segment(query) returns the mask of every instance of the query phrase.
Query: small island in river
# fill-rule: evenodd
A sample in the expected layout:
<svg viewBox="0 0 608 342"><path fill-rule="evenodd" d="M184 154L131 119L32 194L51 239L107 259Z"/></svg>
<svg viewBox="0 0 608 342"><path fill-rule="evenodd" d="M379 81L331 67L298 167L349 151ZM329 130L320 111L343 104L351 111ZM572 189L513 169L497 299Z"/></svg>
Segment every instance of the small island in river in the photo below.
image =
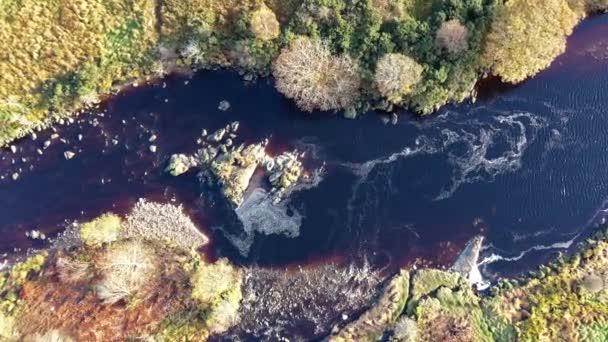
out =
<svg viewBox="0 0 608 342"><path fill-rule="evenodd" d="M447 266L416 259L389 271L369 264L366 255L270 268L247 262L256 235L298 237L305 215L288 205L289 199L321 184L327 165L310 162L311 150L273 146L273 136L251 142L240 122L231 120L216 130L203 129L193 146L162 160L163 177L174 179L195 175L194 192L229 219L241 221L240 231L214 227L205 232L181 204L142 198L127 213L111 210L87 222L69 221L61 233L50 237L38 230L27 231L27 237L43 246L5 256L0 268L0 341L405 341L608 341L608 227L604 224L573 251L516 278L504 277L488 283L479 273L484 236L474 236ZM5 154L16 155L19 140L60 124L68 124L124 90L161 80L172 74L189 74L200 70L226 68L236 70L245 82L270 76L277 91L305 112L340 113L349 120L374 110L392 113L403 107L422 117L446 105L475 99L479 81L489 77L516 85L548 67L565 50L567 39L581 19L608 9L608 2L601 0L396 0L56 0L52 1L8 0L0 3L0 138ZM217 238L229 241L239 255L231 258L209 247ZM146 136L148 153L157 154L157 135ZM63 139L54 133L38 151L41 156L54 140ZM224 99L217 106L220 112L229 112L232 104ZM77 152L66 150L62 163L78 157ZM22 174L15 171L7 182L21 181Z"/></svg>

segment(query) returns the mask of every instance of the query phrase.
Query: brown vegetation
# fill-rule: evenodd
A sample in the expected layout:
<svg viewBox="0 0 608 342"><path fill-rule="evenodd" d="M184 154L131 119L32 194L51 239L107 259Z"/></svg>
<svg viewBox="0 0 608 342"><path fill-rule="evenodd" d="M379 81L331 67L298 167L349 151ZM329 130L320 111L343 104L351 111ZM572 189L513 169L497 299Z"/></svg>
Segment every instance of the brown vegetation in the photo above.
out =
<svg viewBox="0 0 608 342"><path fill-rule="evenodd" d="M52 330L57 330L79 341L107 341L124 340L128 337L144 336L154 332L165 317L183 309L188 303L190 290L185 272L177 259L183 257L179 252L156 245L152 247L159 253L157 257L163 260L163 267L159 269L145 288L141 288L136 300L126 305L118 303L114 305L102 305L95 292L91 291L90 281L86 277L76 282L71 280L64 282L62 274L65 260L82 260L83 256L76 254L64 254L57 257L39 278L26 281L21 291L22 309L16 324L18 331L24 336L43 335ZM95 265L99 264L109 256L101 249L87 251L86 257ZM96 271L102 273L103 269Z"/></svg>
<svg viewBox="0 0 608 342"><path fill-rule="evenodd" d="M157 256L148 246L139 241L127 241L111 247L107 250L100 263L100 267L102 274L102 279L96 286L96 291L98 296L104 304L114 304L121 300L130 300L133 296L138 295L144 291L144 287L148 285L153 275L157 270L158 266L155 260Z"/></svg>
<svg viewBox="0 0 608 342"><path fill-rule="evenodd" d="M450 53L456 54L468 49L469 30L461 23L456 19L444 21L436 33L435 42L439 47L445 49Z"/></svg>
<svg viewBox="0 0 608 342"><path fill-rule="evenodd" d="M302 36L294 39L288 47L284 49L273 64L273 74L276 80L276 88L286 96L294 100L300 108L306 111L312 111L316 109L326 111L343 109L352 106L359 97L360 75L357 62L347 56L333 56L326 42Z"/></svg>

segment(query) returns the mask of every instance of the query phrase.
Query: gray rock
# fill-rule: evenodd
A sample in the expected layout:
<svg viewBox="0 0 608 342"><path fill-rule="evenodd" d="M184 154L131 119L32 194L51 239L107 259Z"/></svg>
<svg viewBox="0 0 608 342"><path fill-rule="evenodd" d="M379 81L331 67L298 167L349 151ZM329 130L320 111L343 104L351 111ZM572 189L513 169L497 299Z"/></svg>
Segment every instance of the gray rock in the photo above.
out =
<svg viewBox="0 0 608 342"><path fill-rule="evenodd" d="M187 156L183 154L176 154L171 156L169 163L165 170L167 172L168 172L173 176L178 176L187 172L190 168L194 166L191 159Z"/></svg>
<svg viewBox="0 0 608 342"><path fill-rule="evenodd" d="M75 155L75 153L71 151L65 151L64 153L64 157L67 161L68 160L72 159Z"/></svg>
<svg viewBox="0 0 608 342"><path fill-rule="evenodd" d="M269 176L269 180L271 184L275 184L280 179L283 174L283 172L282 171L278 171L273 173Z"/></svg>
<svg viewBox="0 0 608 342"><path fill-rule="evenodd" d="M226 129L224 128L222 128L215 132L207 138L207 140L213 142L217 142L221 141L226 133Z"/></svg>
<svg viewBox="0 0 608 342"><path fill-rule="evenodd" d="M218 109L222 111L227 111L231 106L230 102L227 101L227 100L223 100L219 102Z"/></svg>
<svg viewBox="0 0 608 342"><path fill-rule="evenodd" d="M356 119L357 115L357 113L355 109L353 108L349 108L345 110L343 114L344 118L349 119Z"/></svg>
<svg viewBox="0 0 608 342"><path fill-rule="evenodd" d="M240 123L237 121L236 121L231 124L231 130L234 132L238 131L239 127L240 127Z"/></svg>
<svg viewBox="0 0 608 342"><path fill-rule="evenodd" d="M391 123L392 125L396 125L398 122L398 118L397 114L393 113L391 116Z"/></svg>
<svg viewBox="0 0 608 342"><path fill-rule="evenodd" d="M12 178L13 180L17 180L19 177L19 173L16 172L12 174Z"/></svg>
<svg viewBox="0 0 608 342"><path fill-rule="evenodd" d="M155 145L150 145L149 148L150 152L155 153L157 150L157 146Z"/></svg>
<svg viewBox="0 0 608 342"><path fill-rule="evenodd" d="M203 129L201 135L202 136L204 137L208 135L208 131L205 129Z"/></svg>
<svg viewBox="0 0 608 342"><path fill-rule="evenodd" d="M483 240L483 236L475 236L469 241L452 266L451 270L462 275L467 279L472 271L477 268L477 263L482 246Z"/></svg>
<svg viewBox="0 0 608 342"><path fill-rule="evenodd" d="M17 151L17 147L13 145L12 146L11 144L10 149L12 153L16 153Z"/></svg>

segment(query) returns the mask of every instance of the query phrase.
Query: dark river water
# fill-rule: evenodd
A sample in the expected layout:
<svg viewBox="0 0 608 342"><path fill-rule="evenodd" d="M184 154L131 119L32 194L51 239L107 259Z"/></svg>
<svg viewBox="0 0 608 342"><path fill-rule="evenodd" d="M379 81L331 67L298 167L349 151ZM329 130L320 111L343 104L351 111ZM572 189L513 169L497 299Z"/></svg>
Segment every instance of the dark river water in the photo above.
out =
<svg viewBox="0 0 608 342"><path fill-rule="evenodd" d="M245 85L238 75L223 71L198 73L192 77L172 76L163 81L125 91L103 104L101 110L79 116L73 124L38 133L36 141L29 137L15 143L16 154L9 149L0 152L0 252L43 246L26 239L24 232L37 228L53 236L74 220L87 220L109 210L124 214L140 198L181 203L213 241L207 251L212 255L229 257L237 262L265 265L305 264L333 258L346 259L365 258L377 265L394 269L419 257L446 266L469 238L480 233L487 237L483 256L485 274L516 274L550 258L584 238L603 217L608 198L608 15L585 20L569 41L568 50L551 68L517 87L483 85L477 103L449 106L423 120L404 113L396 125L386 124L373 112L355 121L321 113L306 115L277 93L268 79ZM297 237L256 234L247 256L240 254L226 234L243 228L235 213L219 209L200 192L195 172L175 178L162 173L167 160L173 153L196 151L196 140L203 128L214 130L236 120L241 122L243 140L254 142L271 136L270 149L278 151L294 148L308 152L308 165L326 164L323 181L316 187L294 193L283 207L301 219ZM218 102L225 99L233 105L227 112L218 111ZM156 135L156 154L149 151L151 135ZM77 153L71 161L64 158L65 150ZM16 181L11 178L16 171L20 175Z"/></svg>

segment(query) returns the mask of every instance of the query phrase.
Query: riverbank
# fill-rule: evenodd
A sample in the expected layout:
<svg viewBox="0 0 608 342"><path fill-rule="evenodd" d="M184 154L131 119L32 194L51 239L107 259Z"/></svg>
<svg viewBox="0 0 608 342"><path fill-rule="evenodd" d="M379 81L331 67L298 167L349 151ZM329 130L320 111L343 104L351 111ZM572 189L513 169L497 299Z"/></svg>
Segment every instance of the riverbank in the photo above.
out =
<svg viewBox="0 0 608 342"><path fill-rule="evenodd" d="M561 258L519 279L504 279L481 295L473 289L470 274L475 271L462 265L477 265L481 240L476 238L451 269L406 268L390 279L364 265L325 264L292 270L274 270L248 266L235 266L225 259L213 261L203 259L195 251L194 239L184 241L184 232L198 233L179 208L151 203L144 203L124 220L109 213L87 223L74 225L71 232L58 240L52 248L40 251L0 274L0 337L8 341L37 341L50 336L66 341L102 341L110 339L149 338L162 341L184 340L193 341L222 340L240 337L279 339L287 337L299 340L324 339L331 341L375 341L379 339L393 341L534 341L564 338L575 341L599 341L606 338L608 314L608 257L608 229L602 227L573 257ZM148 206L153 207L157 214L141 216L138 212ZM173 219L182 224L176 226L166 224ZM196 239L205 244L205 237Z"/></svg>
<svg viewBox="0 0 608 342"><path fill-rule="evenodd" d="M209 0L199 0L186 6L180 1L162 1L140 0L135 2L58 2L42 6L30 1L5 1L0 8L3 40L9 43L0 60L0 69L5 80L0 89L0 146L68 117L80 108L95 104L104 96L119 91L124 84L136 85L147 80L160 78L177 69L229 67L239 69L246 79L273 74L279 90L305 110L344 110L348 118L373 109L392 110L393 106L405 106L426 114L449 102L458 102L470 97L479 76L489 71L510 82L518 82L548 66L565 48L565 40L584 13L602 10L595 2L554 0L547 9L556 11L555 18L565 18L559 26L538 19L546 16L545 10L520 0L513 0L509 6L488 1L482 5L464 2L449 6L440 2L406 1L389 4L375 0L360 2L355 6L345 0L326 3L315 0L226 2ZM548 44L536 44L537 37L524 32L501 40L502 31L512 20L520 20L540 33L553 38ZM522 56L543 55L544 59L519 63L517 57L507 55L517 49L530 50ZM322 81L315 72L334 75L335 79Z"/></svg>

